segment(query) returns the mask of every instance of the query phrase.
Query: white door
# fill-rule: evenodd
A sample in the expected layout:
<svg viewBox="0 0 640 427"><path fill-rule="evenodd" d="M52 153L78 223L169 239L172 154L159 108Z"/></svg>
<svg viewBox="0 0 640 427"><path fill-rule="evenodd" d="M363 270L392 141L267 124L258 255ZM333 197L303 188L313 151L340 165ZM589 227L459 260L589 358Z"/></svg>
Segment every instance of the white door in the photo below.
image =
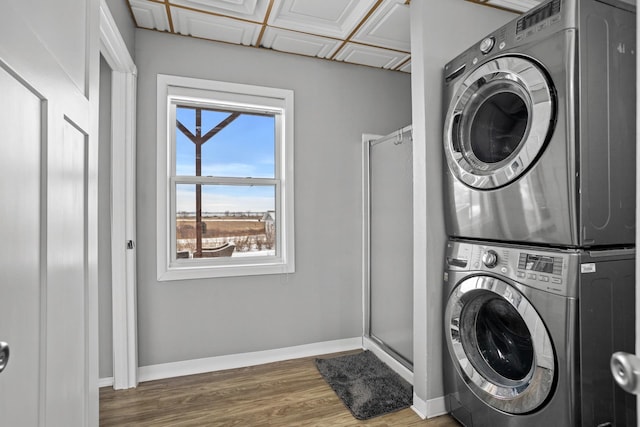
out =
<svg viewBox="0 0 640 427"><path fill-rule="evenodd" d="M97 380L96 229L95 163L97 152L93 136L97 127L98 19L98 0L0 0L0 342L7 342L10 355L0 376L0 424L8 426L97 426Z"/></svg>

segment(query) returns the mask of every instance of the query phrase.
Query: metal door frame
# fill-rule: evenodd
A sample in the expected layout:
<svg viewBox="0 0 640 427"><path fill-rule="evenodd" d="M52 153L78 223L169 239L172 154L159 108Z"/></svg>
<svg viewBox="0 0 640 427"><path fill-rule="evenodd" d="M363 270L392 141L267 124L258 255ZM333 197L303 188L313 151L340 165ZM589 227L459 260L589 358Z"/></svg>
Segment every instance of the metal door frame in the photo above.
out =
<svg viewBox="0 0 640 427"><path fill-rule="evenodd" d="M370 169L370 149L372 145L389 141L393 139L397 140L403 138L405 134L412 131L413 126L409 125L391 134L384 136L373 134L362 134L362 207L363 225L362 234L363 238L362 242L363 256L362 260L363 294L362 306L363 318L363 348L373 352L406 380L413 384L413 364L407 360L383 342L371 334L371 313L370 306L371 302L370 245L371 230L370 225L371 212L370 207L370 184L371 180Z"/></svg>

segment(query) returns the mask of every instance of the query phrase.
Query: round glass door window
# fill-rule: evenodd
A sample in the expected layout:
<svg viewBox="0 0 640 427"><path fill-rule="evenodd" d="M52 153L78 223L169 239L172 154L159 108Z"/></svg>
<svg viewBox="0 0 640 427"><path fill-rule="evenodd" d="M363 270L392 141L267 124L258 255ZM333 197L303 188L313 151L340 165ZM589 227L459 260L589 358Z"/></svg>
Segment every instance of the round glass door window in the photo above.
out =
<svg viewBox="0 0 640 427"><path fill-rule="evenodd" d="M499 188L515 180L527 171L539 157L553 128L555 109L553 93L542 70L532 61L519 57L506 56L495 59L480 66L459 83L448 109L445 121L444 136L445 152L449 168L456 177L468 186L479 189Z"/></svg>
<svg viewBox="0 0 640 427"><path fill-rule="evenodd" d="M529 376L533 368L534 356L533 340L524 321L512 305L500 297L483 298L483 303L477 311L477 316L475 322L475 331L467 335L475 338L462 340L467 354L475 353L475 349L469 349L470 341L477 345L477 353L483 359L477 364L488 366L499 377L515 381L519 381Z"/></svg>
<svg viewBox="0 0 640 427"><path fill-rule="evenodd" d="M550 337L542 320L528 300L515 288L505 282L491 276L474 276L463 281L454 290L449 299L446 309L447 345L458 373L475 395L495 408L508 413L521 414L533 412L544 405L553 389L556 364Z"/></svg>

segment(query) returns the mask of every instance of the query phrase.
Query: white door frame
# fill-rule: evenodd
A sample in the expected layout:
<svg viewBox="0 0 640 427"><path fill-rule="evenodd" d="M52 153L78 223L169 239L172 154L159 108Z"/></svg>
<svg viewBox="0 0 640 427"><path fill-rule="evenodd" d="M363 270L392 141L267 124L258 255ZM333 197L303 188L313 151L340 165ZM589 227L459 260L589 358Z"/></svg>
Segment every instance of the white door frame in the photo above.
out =
<svg viewBox="0 0 640 427"><path fill-rule="evenodd" d="M135 182L136 124L136 93L137 69L132 59L105 1L100 0L100 42L101 52L112 70L111 115L111 232L112 286L113 358L113 389L123 389L136 387L138 382L137 330L135 222L136 218Z"/></svg>

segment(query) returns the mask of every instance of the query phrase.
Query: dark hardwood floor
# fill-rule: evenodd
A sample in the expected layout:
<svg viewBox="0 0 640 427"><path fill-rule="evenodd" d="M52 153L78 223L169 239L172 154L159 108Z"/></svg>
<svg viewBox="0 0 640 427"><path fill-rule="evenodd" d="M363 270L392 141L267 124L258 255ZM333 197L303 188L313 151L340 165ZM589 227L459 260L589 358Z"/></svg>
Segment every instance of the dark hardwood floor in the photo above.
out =
<svg viewBox="0 0 640 427"><path fill-rule="evenodd" d="M257 366L141 383L137 389L115 391L109 387L100 389L100 426L155 426L244 426L362 426L381 427L386 426L459 427L458 423L447 415L429 420L422 420L409 408L365 421L356 421L318 372L311 357Z"/></svg>

